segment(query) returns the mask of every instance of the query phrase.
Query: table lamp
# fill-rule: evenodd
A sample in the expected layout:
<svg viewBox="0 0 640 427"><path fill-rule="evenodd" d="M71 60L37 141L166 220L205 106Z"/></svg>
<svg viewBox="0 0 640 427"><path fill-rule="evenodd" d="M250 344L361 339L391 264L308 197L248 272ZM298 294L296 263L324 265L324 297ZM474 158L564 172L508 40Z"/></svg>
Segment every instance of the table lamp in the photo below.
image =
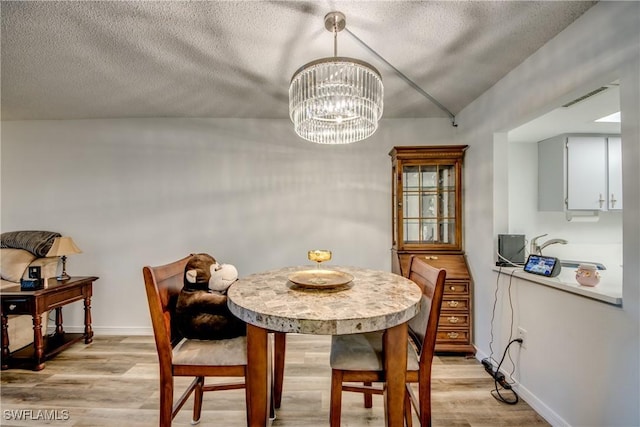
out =
<svg viewBox="0 0 640 427"><path fill-rule="evenodd" d="M82 252L76 245L73 241L71 237L56 237L50 249L46 255L48 257L59 256L62 260L62 271L61 275L55 278L60 281L69 279L70 277L66 272L66 259L67 255L70 255L82 253Z"/></svg>

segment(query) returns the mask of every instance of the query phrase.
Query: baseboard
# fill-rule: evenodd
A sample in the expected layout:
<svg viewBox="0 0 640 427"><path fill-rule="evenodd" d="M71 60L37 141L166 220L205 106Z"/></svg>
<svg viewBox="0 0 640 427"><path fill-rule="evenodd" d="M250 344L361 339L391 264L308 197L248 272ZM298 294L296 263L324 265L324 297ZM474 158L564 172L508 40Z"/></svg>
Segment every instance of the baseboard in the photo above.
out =
<svg viewBox="0 0 640 427"><path fill-rule="evenodd" d="M104 335L119 336L153 336L153 331L152 327L109 327L93 326L92 324L92 329L94 333L94 336ZM66 332L75 333L84 333L84 325L76 326L71 326L63 325ZM52 332L55 328L49 327L47 331Z"/></svg>
<svg viewBox="0 0 640 427"><path fill-rule="evenodd" d="M514 378L513 379L515 382L512 386L514 390L522 400L523 400L542 417L550 424L555 427L570 427L570 424L568 423L547 405ZM475 357L478 361L481 361L489 356L478 349L477 349ZM501 370L505 377L511 380L508 372Z"/></svg>
<svg viewBox="0 0 640 427"><path fill-rule="evenodd" d="M513 387L518 394L520 398L527 402L531 408L532 408L550 424L555 427L570 427L570 424L566 421L539 399L525 387L516 382L516 383Z"/></svg>

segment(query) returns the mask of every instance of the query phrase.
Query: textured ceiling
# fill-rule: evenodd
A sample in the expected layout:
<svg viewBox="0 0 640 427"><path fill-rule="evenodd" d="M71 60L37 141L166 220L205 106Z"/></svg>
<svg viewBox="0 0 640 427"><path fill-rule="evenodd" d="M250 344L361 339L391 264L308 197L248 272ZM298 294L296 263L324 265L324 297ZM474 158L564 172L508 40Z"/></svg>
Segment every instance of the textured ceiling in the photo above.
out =
<svg viewBox="0 0 640 427"><path fill-rule="evenodd" d="M347 28L452 112L457 113L592 6L595 2L567 1L475 1L420 1L212 1L206 2L94 1L2 1L0 5L1 23L1 120L165 117L288 118L288 85L293 72L306 62L333 54L332 34L324 29L323 15L336 9L346 14ZM343 31L338 35L338 54L365 60L380 69L385 87L385 117L447 117L445 113L402 80L387 66Z"/></svg>

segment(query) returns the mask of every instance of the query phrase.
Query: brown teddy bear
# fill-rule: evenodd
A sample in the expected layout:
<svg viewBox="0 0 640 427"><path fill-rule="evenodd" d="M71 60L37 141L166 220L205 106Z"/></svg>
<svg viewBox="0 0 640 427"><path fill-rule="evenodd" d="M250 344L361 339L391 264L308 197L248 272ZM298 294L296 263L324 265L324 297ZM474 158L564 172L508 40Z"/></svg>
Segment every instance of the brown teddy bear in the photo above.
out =
<svg viewBox="0 0 640 427"><path fill-rule="evenodd" d="M192 254L185 267L184 280L184 285L178 297L175 315L177 329L185 338L207 340L233 338L239 336L246 335L246 324L231 313L228 308L227 303L226 289L237 279L237 271L234 266L227 264L220 265L213 257L207 254L201 253L199 254Z"/></svg>

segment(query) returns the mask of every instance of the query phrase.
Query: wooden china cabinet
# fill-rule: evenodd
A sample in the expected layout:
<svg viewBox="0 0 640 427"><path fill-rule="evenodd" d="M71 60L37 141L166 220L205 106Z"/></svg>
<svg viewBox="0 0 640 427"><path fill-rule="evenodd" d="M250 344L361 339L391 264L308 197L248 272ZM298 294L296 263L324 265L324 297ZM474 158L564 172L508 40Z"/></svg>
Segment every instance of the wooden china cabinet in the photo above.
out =
<svg viewBox="0 0 640 427"><path fill-rule="evenodd" d="M475 354L475 349L472 344L472 281L465 258L462 241L462 177L463 161L466 145L448 146L397 146L389 153L392 158L392 219L393 223L392 272L408 276L409 261L412 255L423 257L433 266L446 269L447 275L443 302L437 335L436 352Z"/></svg>

